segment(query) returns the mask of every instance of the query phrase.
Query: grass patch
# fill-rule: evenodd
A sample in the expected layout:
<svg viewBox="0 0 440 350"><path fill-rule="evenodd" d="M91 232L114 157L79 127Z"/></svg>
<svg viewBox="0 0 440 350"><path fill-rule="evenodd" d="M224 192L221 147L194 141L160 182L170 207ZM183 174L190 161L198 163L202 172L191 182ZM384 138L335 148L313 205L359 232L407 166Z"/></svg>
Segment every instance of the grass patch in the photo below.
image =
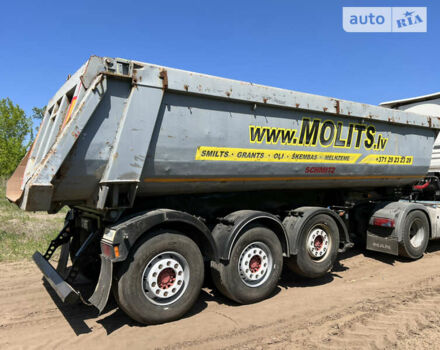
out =
<svg viewBox="0 0 440 350"><path fill-rule="evenodd" d="M24 233L20 234L0 231L0 262L9 261L26 260L30 259L35 250L39 250L43 254L44 254L51 240L55 235L56 231L55 230L53 235L42 235L36 239L30 237Z"/></svg>
<svg viewBox="0 0 440 350"><path fill-rule="evenodd" d="M14 204L9 202L5 197L6 187L6 179L0 179L0 262L7 261L14 261L26 259L30 259L34 251L37 250L44 253L49 243L58 233L62 227L67 210L66 208L62 209L59 213L50 215L42 212L26 212L21 210Z"/></svg>

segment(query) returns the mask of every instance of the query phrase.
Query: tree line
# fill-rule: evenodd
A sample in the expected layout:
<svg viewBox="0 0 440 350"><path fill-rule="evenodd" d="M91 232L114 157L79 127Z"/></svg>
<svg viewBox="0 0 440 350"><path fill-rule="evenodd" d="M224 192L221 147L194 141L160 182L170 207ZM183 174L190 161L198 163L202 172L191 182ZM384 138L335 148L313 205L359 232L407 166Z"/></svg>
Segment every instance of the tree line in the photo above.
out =
<svg viewBox="0 0 440 350"><path fill-rule="evenodd" d="M20 108L18 104L14 104L10 98L4 98L0 100L0 177L9 177L14 171L32 143L34 138L33 120L42 120L44 115L45 107L42 108L34 107L31 116L27 116L23 109Z"/></svg>

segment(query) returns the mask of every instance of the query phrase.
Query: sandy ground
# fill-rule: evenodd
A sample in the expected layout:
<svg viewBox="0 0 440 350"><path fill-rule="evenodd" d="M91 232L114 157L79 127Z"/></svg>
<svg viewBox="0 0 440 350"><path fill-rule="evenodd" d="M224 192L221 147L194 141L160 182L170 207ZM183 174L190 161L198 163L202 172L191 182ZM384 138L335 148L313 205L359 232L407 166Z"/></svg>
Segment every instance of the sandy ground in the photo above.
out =
<svg viewBox="0 0 440 350"><path fill-rule="evenodd" d="M354 349L440 349L440 242L431 242L428 251L422 259L413 262L376 253L369 253L353 250L342 256L339 263L327 277L312 281L301 279L288 272L284 273L277 289L272 297L258 304L239 306L222 297L214 290L205 287L195 307L183 320L156 326L143 326L133 322L119 310L112 301L100 317L94 309L82 305L64 306L58 302L56 295L45 287L38 269L30 262L0 264L0 349L31 348L63 348L102 349L118 348L145 349L154 348L177 349Z"/></svg>

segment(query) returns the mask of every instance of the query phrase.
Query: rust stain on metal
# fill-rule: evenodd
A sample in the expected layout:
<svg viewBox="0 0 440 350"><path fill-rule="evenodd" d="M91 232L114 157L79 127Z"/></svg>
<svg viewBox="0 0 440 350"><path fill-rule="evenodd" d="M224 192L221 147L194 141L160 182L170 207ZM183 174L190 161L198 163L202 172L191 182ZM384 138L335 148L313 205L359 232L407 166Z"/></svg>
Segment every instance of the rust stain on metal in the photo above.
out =
<svg viewBox="0 0 440 350"><path fill-rule="evenodd" d="M326 112L327 112L328 108L327 107L323 107L323 111Z"/></svg>
<svg viewBox="0 0 440 350"><path fill-rule="evenodd" d="M78 109L78 113L81 113L85 105L85 101L81 103ZM73 119L73 115L76 114L72 112L72 116L71 119Z"/></svg>
<svg viewBox="0 0 440 350"><path fill-rule="evenodd" d="M230 92L228 91L226 91L226 94L229 98L230 96Z"/></svg>
<svg viewBox="0 0 440 350"><path fill-rule="evenodd" d="M335 100L335 104L336 114L340 114L340 102L339 100Z"/></svg>
<svg viewBox="0 0 440 350"><path fill-rule="evenodd" d="M184 86L185 91L188 91L189 87L186 83Z"/></svg>
<svg viewBox="0 0 440 350"><path fill-rule="evenodd" d="M47 159L51 157L51 155L56 154L56 150L53 146L42 159L41 161L42 163L46 161Z"/></svg>
<svg viewBox="0 0 440 350"><path fill-rule="evenodd" d="M266 104L268 100L267 98L263 98L263 102Z"/></svg>
<svg viewBox="0 0 440 350"><path fill-rule="evenodd" d="M298 103L296 103L295 107L296 105L296 108L299 108L300 104Z"/></svg>
<svg viewBox="0 0 440 350"><path fill-rule="evenodd" d="M168 87L168 80L167 71L164 69L163 69L160 71L159 78L163 80L162 81L163 88L165 91Z"/></svg>
<svg viewBox="0 0 440 350"><path fill-rule="evenodd" d="M429 127L432 127L432 121L431 117L429 117L427 118Z"/></svg>
<svg viewBox="0 0 440 350"><path fill-rule="evenodd" d="M137 70L135 70L137 69L133 70L132 77L132 85L136 87L137 85L138 80L137 75Z"/></svg>

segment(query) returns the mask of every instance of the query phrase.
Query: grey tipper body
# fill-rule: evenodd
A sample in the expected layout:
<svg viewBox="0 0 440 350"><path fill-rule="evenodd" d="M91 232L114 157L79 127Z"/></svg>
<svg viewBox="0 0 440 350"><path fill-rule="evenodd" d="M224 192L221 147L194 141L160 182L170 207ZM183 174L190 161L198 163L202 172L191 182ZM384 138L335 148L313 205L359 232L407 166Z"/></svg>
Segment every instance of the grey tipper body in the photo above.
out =
<svg viewBox="0 0 440 350"><path fill-rule="evenodd" d="M440 124L438 118L236 81L133 61L93 57L64 84L50 101L36 142L29 155L29 162L22 164L23 177L8 186L9 197L26 210L55 210L65 204L77 205L97 209L131 207L134 197L186 193L202 193L280 189L397 186L413 182L424 175L429 167L431 150ZM309 145L302 129L305 122L312 132ZM367 129L370 125L371 144L367 137ZM356 130L356 125L361 125L362 131ZM313 131L317 134L313 145ZM337 147L343 141L346 147Z"/></svg>
<svg viewBox="0 0 440 350"><path fill-rule="evenodd" d="M353 246L355 241L368 249L418 259L423 255L430 239L440 238L440 181L435 166L427 177L433 145L440 128L439 114L420 114L257 85L127 60L92 56L61 88L49 102L36 141L7 183L7 198L25 210L43 210L54 213L67 204L70 208L60 232L51 242L45 253L34 252L33 259L62 301L68 303L80 300L103 311L112 290L119 307L133 319L146 324L162 323L178 319L188 312L197 300L207 268L218 291L238 304L255 303L273 295L284 267L299 275L310 278L322 277L332 269L338 255ZM93 295L85 295L75 281L79 272L97 284ZM62 249L56 271L49 261L58 247Z"/></svg>

